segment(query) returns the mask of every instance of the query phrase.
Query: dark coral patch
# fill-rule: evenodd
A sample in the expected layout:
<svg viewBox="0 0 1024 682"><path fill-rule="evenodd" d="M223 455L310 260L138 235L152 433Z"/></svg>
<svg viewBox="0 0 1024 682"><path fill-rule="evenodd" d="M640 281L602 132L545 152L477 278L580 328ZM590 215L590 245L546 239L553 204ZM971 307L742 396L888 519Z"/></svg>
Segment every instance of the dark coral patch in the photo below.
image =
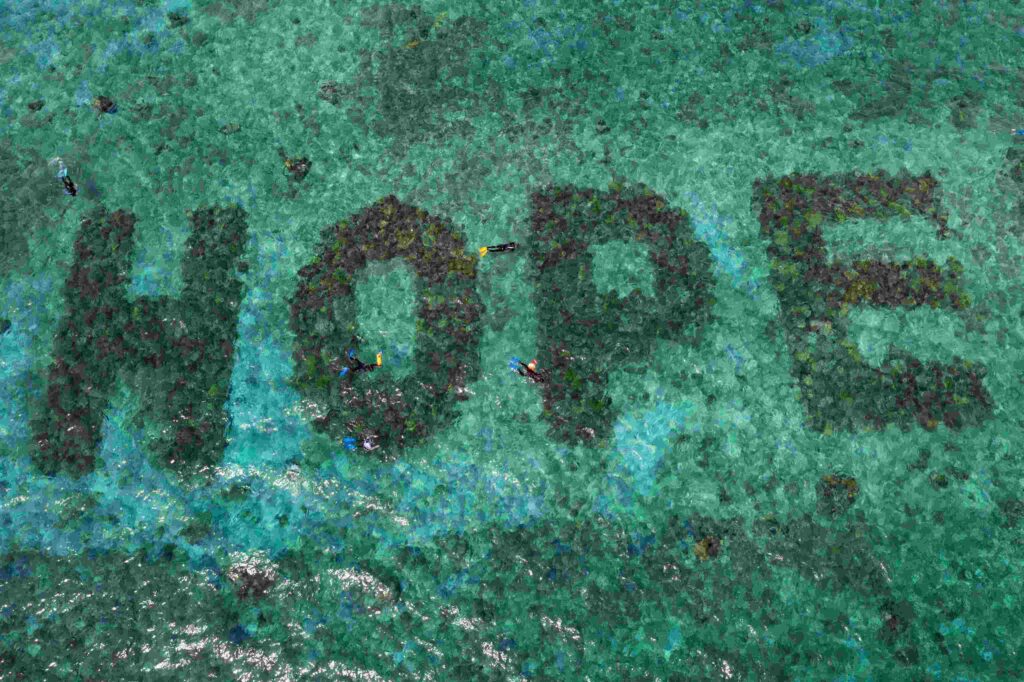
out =
<svg viewBox="0 0 1024 682"><path fill-rule="evenodd" d="M978 424L992 413L992 400L982 384L986 368L955 357L953 364L923 363L903 351L893 350L880 369L866 364L848 337L850 307L857 305L899 306L962 309L971 304L960 284L963 266L951 257L942 269L929 258L920 257L901 264L862 260L851 263L829 263L822 225L858 218L897 219L919 214L933 223L940 239L948 237L947 213L940 204L938 182L929 174L918 176L878 173L824 177L798 174L754 183L754 210L759 212L762 235L770 240L771 280L780 301L787 338L794 360L793 367L811 427L827 433L864 427L879 429L892 422L906 429L915 423L932 430L941 423L952 429Z"/></svg>
<svg viewBox="0 0 1024 682"><path fill-rule="evenodd" d="M712 537L704 537L694 547L694 553L700 560L704 561L715 558L719 555L721 548L721 542L718 538Z"/></svg>
<svg viewBox="0 0 1024 682"><path fill-rule="evenodd" d="M242 209L202 209L189 215L192 225L182 264L184 287L179 299L160 296L129 299L127 289L133 258L134 215L123 210L110 213L102 209L83 220L74 249L75 259L64 287L66 313L56 334L44 411L33 423L39 468L46 473L87 473L93 468L105 411L119 373L149 372L144 388L144 410L164 426L150 448L169 465L200 467L217 461L223 453L228 418L225 407L233 362L233 346L243 286L234 272L245 244L247 227Z"/></svg>
<svg viewBox="0 0 1024 682"><path fill-rule="evenodd" d="M392 3L375 3L360 10L362 30L380 32L380 49L364 52L354 75L322 84L318 97L336 106L343 106L349 119L360 128L391 139L391 148L397 151L428 138L448 140L452 137L472 134L471 113L491 110L504 94L473 65L472 50L486 41L486 23L470 15L451 18L429 14L418 4Z"/></svg>
<svg viewBox="0 0 1024 682"><path fill-rule="evenodd" d="M480 374L477 349L483 308L475 288L476 260L465 252L463 236L453 227L419 209L401 203L393 196L382 200L350 219L325 229L319 257L299 271L299 284L291 304L291 324L296 336L294 356L297 368L295 383L300 392L318 406L314 427L340 441L347 436L379 445L376 455L393 454L406 445L418 443L454 418L455 402L466 398L465 387ZM385 261L400 257L414 269L419 307L414 372L399 382L390 382L374 373L351 373L339 378L339 371L347 364L343 351L350 346L358 351L359 333L353 284L355 276L371 261Z"/></svg>
<svg viewBox="0 0 1024 682"><path fill-rule="evenodd" d="M819 513L834 517L843 514L853 505L859 494L859 483L852 477L841 474L830 474L821 478L817 485L818 502L817 506Z"/></svg>
<svg viewBox="0 0 1024 682"><path fill-rule="evenodd" d="M188 24L190 20L189 16L183 12L173 11L168 13L167 18L168 26L173 29L176 28L180 28Z"/></svg>
<svg viewBox="0 0 1024 682"><path fill-rule="evenodd" d="M888 644L893 645L906 630L915 617L915 613L912 604L905 600L887 599L881 606L882 626L879 632L879 639Z"/></svg>
<svg viewBox="0 0 1024 682"><path fill-rule="evenodd" d="M93 100L93 106L99 113L108 113L112 114L117 112L117 107L113 100L105 96L99 96Z"/></svg>
<svg viewBox="0 0 1024 682"><path fill-rule="evenodd" d="M318 98L335 106L340 106L342 99L342 88L337 81L331 80L322 84L319 89L317 95Z"/></svg>
<svg viewBox="0 0 1024 682"><path fill-rule="evenodd" d="M617 411L607 395L607 376L612 369L647 356L656 338L696 343L710 317L713 303L710 253L704 244L695 240L685 212L669 208L665 200L644 187L603 192L560 185L533 194L532 230L537 284L535 298L538 314L540 365L549 368L549 380L544 383L544 415L550 425L550 435L563 442L591 441L608 437ZM592 277L592 256L587 248L615 240L635 240L646 246L655 272L655 297L644 296L637 289L621 299L618 292L599 293Z"/></svg>
<svg viewBox="0 0 1024 682"><path fill-rule="evenodd" d="M267 596L276 583L276 579L271 572L257 568L248 566L229 571L229 575L236 588L236 596L240 599L260 600Z"/></svg>
<svg viewBox="0 0 1024 682"><path fill-rule="evenodd" d="M300 181L307 175L311 167L311 162L308 158L303 157L295 159L287 159L285 162L285 168L295 180Z"/></svg>

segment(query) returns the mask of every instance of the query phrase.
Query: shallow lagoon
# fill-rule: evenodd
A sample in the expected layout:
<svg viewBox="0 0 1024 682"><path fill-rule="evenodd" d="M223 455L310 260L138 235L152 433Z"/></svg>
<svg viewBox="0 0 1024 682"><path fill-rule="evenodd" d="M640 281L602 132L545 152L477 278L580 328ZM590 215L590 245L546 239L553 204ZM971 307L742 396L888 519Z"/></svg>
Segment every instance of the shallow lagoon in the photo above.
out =
<svg viewBox="0 0 1024 682"><path fill-rule="evenodd" d="M9 327L0 338L0 580L0 679L1006 679L1020 676L1021 367L1021 150L1021 70L1006 57L1019 51L1024 14L1014 3L877 7L849 2L663 4L518 2L490 6L231 2L20 3L0 11L3 137L0 147L1 302ZM300 385L299 341L317 331L294 321L303 268L331 249L328 226L357 219L386 196L425 212L459 239L453 277L480 297L468 351L428 357L448 333L422 331L416 258L389 258L352 269L345 317L315 319L324 326L355 320L360 358L383 352L383 367L358 380L384 392L436 362L439 375L467 364L463 390L441 417L420 400L428 433L372 452L346 449L338 437L352 415L336 415L337 433L317 426L328 405ZM123 359L94 353L60 331L96 302L67 293L77 266L92 263L74 245L98 239L98 207L135 216L125 245L102 253L126 279L111 295L128 319L141 301L157 301L199 339L230 329L211 322L222 286L239 282L230 354L189 360L172 325L153 322L166 364L150 369L130 334ZM58 361L66 355L97 369L135 366L80 392L99 425L89 467L49 466L37 443ZM969 382L911 392L915 407L893 401L880 426L843 426L876 395L842 377L869 377L901 353L944 366L969 361L986 399L973 399ZM194 471L164 458L168 435L205 418L161 413L178 378L212 419L224 413L224 445ZM794 201L865 175L883 179L884 199L838 197L815 217L763 218L759 189L799 175ZM908 305L879 305L897 283L862 273L831 280L794 246L820 228L825 263L932 261L904 278ZM195 252L196 212L209 205L238 210L245 241L231 258ZM564 209L565 229L548 240L539 234L538 197L553 186L597 193ZM610 210L618 237L599 242L590 198L610 207L626 196L663 204L648 223ZM703 292L690 335L652 312L690 297L668 298L666 284ZM323 334L326 392L352 335L336 325ZM508 370L510 357L537 358L549 381L536 385ZM669 241L689 266L686 277L657 262ZM66 197L49 159L62 158L80 193ZM405 226L351 237L401 246ZM478 257L477 247L516 240L520 250ZM432 246L427 227L408 228L428 255ZM118 104L114 114L92 105L102 95ZM930 177L926 191L901 179Z"/></svg>

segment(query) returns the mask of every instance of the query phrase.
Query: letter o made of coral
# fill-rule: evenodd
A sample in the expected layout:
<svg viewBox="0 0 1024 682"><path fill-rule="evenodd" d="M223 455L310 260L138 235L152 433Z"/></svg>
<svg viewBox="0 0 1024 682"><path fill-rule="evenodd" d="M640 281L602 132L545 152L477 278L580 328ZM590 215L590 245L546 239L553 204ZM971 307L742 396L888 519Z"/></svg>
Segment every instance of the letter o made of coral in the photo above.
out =
<svg viewBox="0 0 1024 682"><path fill-rule="evenodd" d="M396 456L402 448L421 443L456 418L455 402L467 398L465 387L479 376L480 320L484 309L475 288L476 258L466 254L463 236L455 227L389 195L348 220L324 229L319 256L299 271L299 282L291 306L291 327L296 336L293 355L297 367L293 383L302 395L316 430L340 442L347 436L378 445L376 456ZM357 346L359 336L353 278L371 261L387 261L402 257L414 270L418 305L413 373L396 382L380 372L350 372L339 378L340 370L346 366L345 349ZM359 357L371 359L376 349L359 350Z"/></svg>

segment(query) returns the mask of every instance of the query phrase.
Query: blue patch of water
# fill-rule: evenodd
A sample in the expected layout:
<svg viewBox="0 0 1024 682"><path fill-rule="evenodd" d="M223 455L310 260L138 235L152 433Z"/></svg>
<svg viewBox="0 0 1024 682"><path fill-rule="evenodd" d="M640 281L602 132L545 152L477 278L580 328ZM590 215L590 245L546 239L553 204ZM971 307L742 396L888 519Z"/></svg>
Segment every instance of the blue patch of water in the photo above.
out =
<svg viewBox="0 0 1024 682"><path fill-rule="evenodd" d="M293 374L291 352L281 344L281 330L272 329L271 310L283 304L273 295L275 281L281 274L281 255L285 251L273 240L252 238L249 243L259 244L248 286L248 292L241 307L238 326L238 336L241 342L236 344L235 365L232 374L229 407L232 419L224 462L244 467L254 466L261 469L282 470L294 457L300 441L311 436L308 426L293 407L299 403L300 397L288 384Z"/></svg>
<svg viewBox="0 0 1024 682"><path fill-rule="evenodd" d="M126 52L139 56L154 54L167 47L179 52L185 45L180 37L171 33L166 18L168 12L191 10L191 0L165 0L157 7L142 10L137 3L125 0L88 6L74 0L25 0L10 4L11 10L0 11L0 29L10 30L12 34L30 27L37 30L31 35L38 35L38 27L47 26L45 38L24 45L22 50L35 58L40 69L48 66L59 56L58 35L70 27L77 27L95 20L123 17L128 18L129 28L123 37L110 41L97 52L99 56L98 66L101 71L105 70L111 58ZM154 39L147 45L142 40L143 33L152 33ZM173 35L175 42L171 45L163 44Z"/></svg>
<svg viewBox="0 0 1024 682"><path fill-rule="evenodd" d="M727 345L725 349L727 354L735 363L735 371L737 375L742 374L744 366L746 362L746 358L731 345Z"/></svg>
<svg viewBox="0 0 1024 682"><path fill-rule="evenodd" d="M542 29L533 29L528 34L534 45L535 50L541 52L544 58L548 59L552 58L552 53L572 38L578 38L584 34L585 28L582 23L571 26L555 27L553 31ZM576 40L570 45L578 49L581 40Z"/></svg>
<svg viewBox="0 0 1024 682"><path fill-rule="evenodd" d="M92 100L92 95L88 83L85 81L81 81L74 95L76 104L80 106L90 104Z"/></svg>
<svg viewBox="0 0 1024 682"><path fill-rule="evenodd" d="M12 450L28 438L28 403L30 391L38 379L39 337L37 329L56 281L48 275L37 275L8 281L3 288L3 316L10 320L12 326L0 339L0 443Z"/></svg>
<svg viewBox="0 0 1024 682"><path fill-rule="evenodd" d="M719 214L716 206L707 206L696 193L689 193L691 205L690 215L696 236L708 246L715 261L717 270L728 277L736 288L740 289L756 299L760 299L763 277L753 272L741 253L728 245L728 235L725 229L726 219Z"/></svg>
<svg viewBox="0 0 1024 682"><path fill-rule="evenodd" d="M400 536L390 539L397 544L428 540L438 535L461 533L484 524L495 523L508 527L514 527L540 516L544 507L542 490L535 492L528 490L522 482L502 472L479 466L463 455L457 454L436 463L432 469L397 463L389 476L394 481L387 487L405 491L395 511L409 523Z"/></svg>
<svg viewBox="0 0 1024 682"><path fill-rule="evenodd" d="M31 44L26 48L26 52L36 58L36 64L38 69L43 69L49 66L60 55L60 50L56 40L52 36L35 43Z"/></svg>
<svg viewBox="0 0 1024 682"><path fill-rule="evenodd" d="M489 427L486 427L478 432L477 436L483 439L483 448L485 452L491 452L494 448L494 438L493 440L494 433L493 429Z"/></svg>
<svg viewBox="0 0 1024 682"><path fill-rule="evenodd" d="M260 332L265 326L265 316L249 314L240 325L240 336L250 341L239 345L236 351L235 366L231 381L229 411L232 416L224 462L245 467L257 467L263 470L281 470L295 457L297 440L311 435L305 421L300 419L293 408L300 399L288 383L293 374L291 354L276 343L271 342Z"/></svg>
<svg viewBox="0 0 1024 682"><path fill-rule="evenodd" d="M668 634L666 644L664 648L666 657L667 657L683 643L683 639L681 629L678 625L674 625Z"/></svg>
<svg viewBox="0 0 1024 682"><path fill-rule="evenodd" d="M666 452L672 447L674 437L683 431L695 433L701 430L699 422L688 422L687 418L696 410L696 405L688 401L680 403L659 403L652 409L642 413L626 415L620 418L614 427L616 442L615 450L610 456L610 472L605 482L606 490L601 493L595 501L595 510L604 515L614 516L616 508L627 509L633 505L637 496L646 497L654 493L657 470Z"/></svg>
<svg viewBox="0 0 1024 682"><path fill-rule="evenodd" d="M106 549L130 548L129 552L149 545L166 532L170 535L181 530L180 514L176 513L181 507L184 495L175 475L153 465L143 448L144 436L142 430L131 426L130 422L138 407L138 396L133 396L126 401L120 396L108 411L103 428L103 439L97 457L98 469L83 480L88 490L97 495L99 502L92 515L93 519L114 518L123 530L118 533L103 532L98 529L70 539L76 547L87 541L90 547ZM161 525L167 526L163 532Z"/></svg>
<svg viewBox="0 0 1024 682"><path fill-rule="evenodd" d="M228 639L233 644L238 645L248 639L252 636L246 628L241 625L236 625L229 630Z"/></svg>
<svg viewBox="0 0 1024 682"><path fill-rule="evenodd" d="M788 56L801 66L809 68L820 66L849 52L852 48L854 43L853 39L841 31L835 31L827 28L824 21L818 20L817 32L813 35L803 38L789 38L775 45L776 53Z"/></svg>
<svg viewBox="0 0 1024 682"><path fill-rule="evenodd" d="M61 557L90 549L134 551L161 541L170 541L178 529L183 492L173 477L152 465L142 448L142 431L129 425L138 405L137 399L123 394L115 396L103 425L103 438L97 455L98 469L78 480L65 475L49 477L38 476L28 456L7 459L0 487L5 516L0 526L0 549L7 550L14 541L20 546L40 548ZM72 495L88 495L96 497L96 504L78 523L66 528L60 528L59 501Z"/></svg>

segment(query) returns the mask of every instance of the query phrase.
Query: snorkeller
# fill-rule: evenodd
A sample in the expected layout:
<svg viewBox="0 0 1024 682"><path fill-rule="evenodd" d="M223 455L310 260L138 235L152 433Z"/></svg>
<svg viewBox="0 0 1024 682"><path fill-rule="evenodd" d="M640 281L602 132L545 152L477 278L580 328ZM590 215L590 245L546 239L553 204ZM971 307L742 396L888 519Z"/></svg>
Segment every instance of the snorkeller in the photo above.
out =
<svg viewBox="0 0 1024 682"><path fill-rule="evenodd" d="M61 180L64 187L64 194L71 196L77 196L77 187L73 181L68 177L67 170L61 158L60 157L56 157L50 161L50 165L59 165L59 169L57 173L56 177Z"/></svg>
<svg viewBox="0 0 1024 682"><path fill-rule="evenodd" d="M519 245L515 242L511 242L493 246L479 247L480 258L491 252L503 252L514 251Z"/></svg>
<svg viewBox="0 0 1024 682"><path fill-rule="evenodd" d="M352 373L365 372L371 372L382 365L382 352L377 352L374 364L366 364L360 361L356 356L356 351L353 349L349 349L346 355L350 365L341 369L339 376L345 376L351 371Z"/></svg>
<svg viewBox="0 0 1024 682"><path fill-rule="evenodd" d="M528 363L523 363L519 358L514 357L509 365L510 369L521 376L526 377L537 383L544 383L544 378L537 370L537 360L535 359Z"/></svg>
<svg viewBox="0 0 1024 682"><path fill-rule="evenodd" d="M363 438L361 444L355 436L347 436L343 438L343 444L346 450L355 451L359 444L365 451L372 451L377 449L381 446L377 442L377 438L376 434L371 434Z"/></svg>

